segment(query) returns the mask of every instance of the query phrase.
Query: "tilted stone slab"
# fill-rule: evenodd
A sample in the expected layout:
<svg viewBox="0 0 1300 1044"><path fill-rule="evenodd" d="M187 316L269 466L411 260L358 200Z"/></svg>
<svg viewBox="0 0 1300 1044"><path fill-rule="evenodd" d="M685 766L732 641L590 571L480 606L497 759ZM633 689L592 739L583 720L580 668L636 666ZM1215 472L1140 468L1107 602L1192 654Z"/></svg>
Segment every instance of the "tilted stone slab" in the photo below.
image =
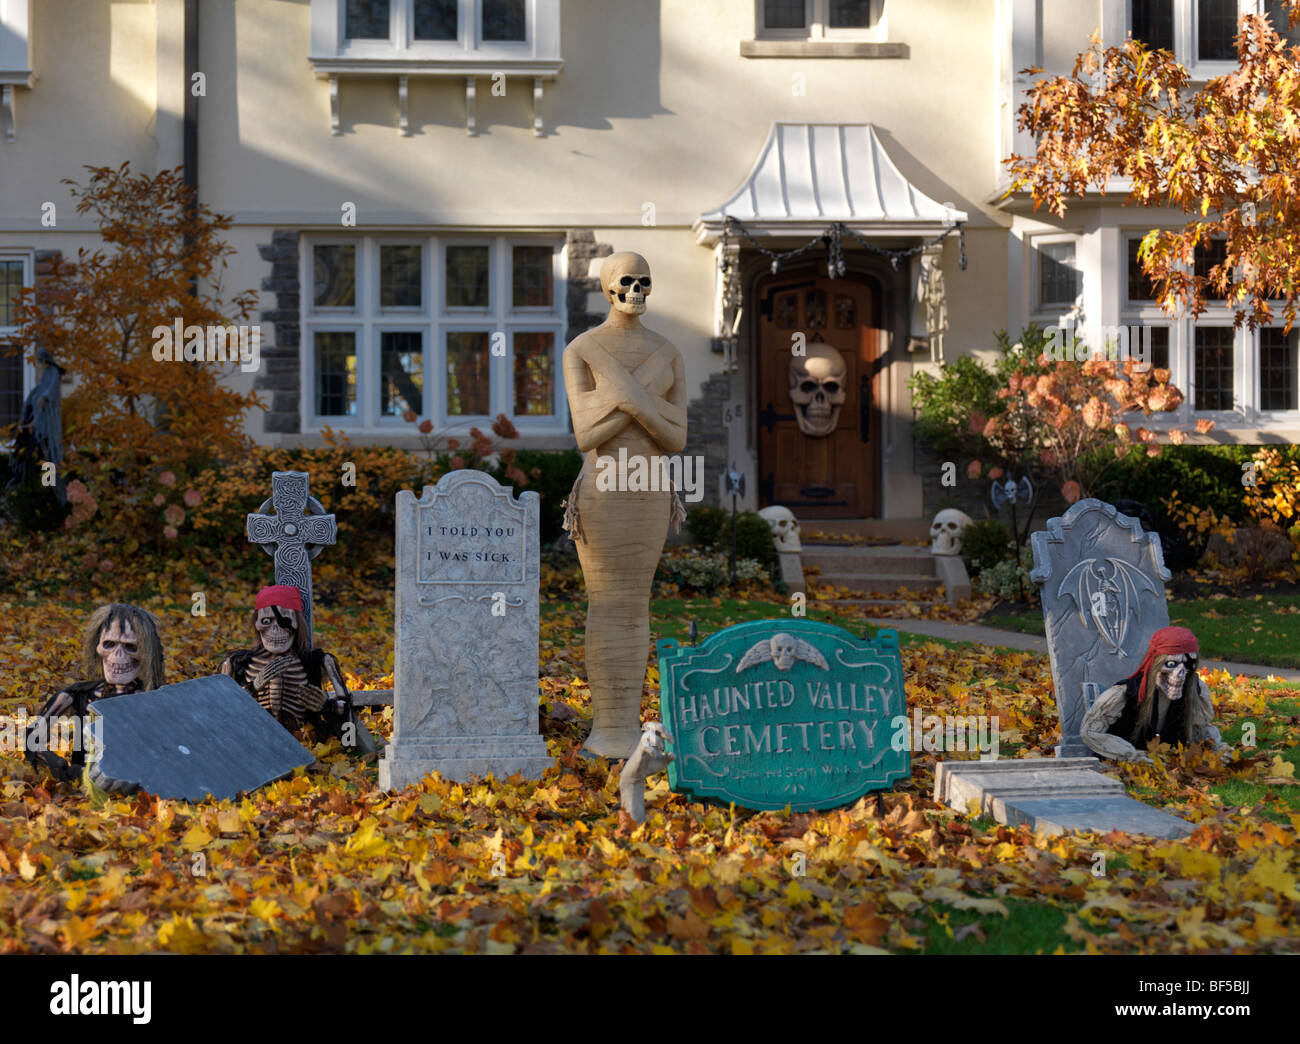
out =
<svg viewBox="0 0 1300 1044"><path fill-rule="evenodd" d="M1005 825L1025 824L1037 832L1054 835L1067 831L1115 832L1169 839L1186 836L1194 830L1194 825L1128 797L1120 780L1102 774L1097 757L951 762L940 762L936 768L934 800L966 814L971 800L976 801L980 812Z"/></svg>
<svg viewBox="0 0 1300 1044"><path fill-rule="evenodd" d="M227 675L215 675L101 700L91 704L98 751L88 774L97 787L112 793L130 793L138 788L160 797L181 800L230 799L291 773L295 767L310 765L315 758L248 693Z"/></svg>

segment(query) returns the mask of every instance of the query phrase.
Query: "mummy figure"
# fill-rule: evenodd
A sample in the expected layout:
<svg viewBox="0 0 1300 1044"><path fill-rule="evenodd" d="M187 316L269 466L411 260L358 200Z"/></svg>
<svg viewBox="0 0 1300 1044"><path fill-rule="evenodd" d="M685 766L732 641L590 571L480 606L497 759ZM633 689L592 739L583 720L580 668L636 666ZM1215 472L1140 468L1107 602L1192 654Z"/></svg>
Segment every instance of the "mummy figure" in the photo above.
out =
<svg viewBox="0 0 1300 1044"><path fill-rule="evenodd" d="M72 683L49 699L25 731L25 756L30 764L46 767L56 779L70 781L80 777L86 761L85 726L90 704L101 699L138 691L155 689L163 685L163 654L155 618L145 610L127 604L114 603L97 608L83 629L81 643L81 675L84 680ZM61 721L71 722L70 737L72 751L67 759L49 749L56 724Z"/></svg>
<svg viewBox="0 0 1300 1044"><path fill-rule="evenodd" d="M344 746L367 754L376 751L373 739L358 719L336 658L312 644L310 633L302 624L302 600L298 588L287 585L273 585L258 592L251 621L255 637L253 648L229 653L220 665L220 672L233 678L288 730L295 731L310 722L319 736L337 735ZM327 697L321 685L327 678L335 695Z"/></svg>

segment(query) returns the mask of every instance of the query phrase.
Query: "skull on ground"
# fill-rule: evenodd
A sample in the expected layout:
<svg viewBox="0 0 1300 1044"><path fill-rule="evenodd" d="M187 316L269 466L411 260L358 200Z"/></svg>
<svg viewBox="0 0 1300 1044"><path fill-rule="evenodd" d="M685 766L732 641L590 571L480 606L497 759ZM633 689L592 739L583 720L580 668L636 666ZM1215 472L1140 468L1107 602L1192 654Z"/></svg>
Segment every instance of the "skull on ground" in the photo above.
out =
<svg viewBox="0 0 1300 1044"><path fill-rule="evenodd" d="M961 554L964 531L972 522L971 518L963 512L955 509L945 509L936 515L930 528L931 554L953 556Z"/></svg>
<svg viewBox="0 0 1300 1044"><path fill-rule="evenodd" d="M844 357L838 350L824 343L807 344L807 355L791 355L788 376L789 392L799 430L806 435L817 437L828 436L835 431L841 410L847 398L847 367Z"/></svg>
<svg viewBox="0 0 1300 1044"><path fill-rule="evenodd" d="M775 547L778 552L801 552L800 524L788 508L780 506L771 506L757 512L767 523L772 532Z"/></svg>

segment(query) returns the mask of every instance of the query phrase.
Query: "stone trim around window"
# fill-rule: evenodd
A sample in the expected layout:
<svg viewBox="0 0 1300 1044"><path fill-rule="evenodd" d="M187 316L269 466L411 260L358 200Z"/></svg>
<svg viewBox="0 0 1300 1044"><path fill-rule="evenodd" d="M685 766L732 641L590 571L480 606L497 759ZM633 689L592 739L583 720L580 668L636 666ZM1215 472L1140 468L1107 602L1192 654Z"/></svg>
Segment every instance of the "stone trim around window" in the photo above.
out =
<svg viewBox="0 0 1300 1044"><path fill-rule="evenodd" d="M833 41L829 40L769 40L740 40L740 55L745 58L855 58L878 59L909 59L910 47L906 43L896 42Z"/></svg>
<svg viewBox="0 0 1300 1044"><path fill-rule="evenodd" d="M274 324L275 333L274 344L263 343L261 351L262 367L254 382L254 389L271 391L271 403L263 418L263 433L299 434L301 430L301 381L300 358L301 330L299 268L300 232L295 229L275 229L270 243L258 245L260 257L271 264L271 274L262 280L262 290L276 293L276 308L260 312L260 320Z"/></svg>

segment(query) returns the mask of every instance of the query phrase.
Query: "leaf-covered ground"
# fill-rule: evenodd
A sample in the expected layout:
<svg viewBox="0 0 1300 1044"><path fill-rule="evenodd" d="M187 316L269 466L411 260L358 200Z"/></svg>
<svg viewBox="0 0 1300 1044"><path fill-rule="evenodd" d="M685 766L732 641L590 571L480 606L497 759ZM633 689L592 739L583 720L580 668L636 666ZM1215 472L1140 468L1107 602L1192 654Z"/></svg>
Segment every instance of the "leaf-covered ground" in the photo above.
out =
<svg viewBox="0 0 1300 1044"><path fill-rule="evenodd" d="M1295 770L1300 734L1300 689L1211 675L1212 692L1230 741L1252 722L1258 745L1227 765L1205 751L1160 751L1157 766L1115 769L1136 796L1198 824L1194 835L1178 843L1086 834L1046 840L954 812L931 802L935 755L914 753L912 777L881 797L822 814L757 813L696 803L670 793L661 774L648 794L649 820L631 833L620 833L614 772L576 756L590 708L581 674L583 605L554 599L542 607L542 728L558 766L539 781L497 781L464 786L435 781L391 795L378 791L375 765L351 758L333 744L317 746L318 765L236 802L192 804L139 797L96 804L77 787L37 777L13 752L0 757L0 952L603 951L835 952L868 950L950 952L1292 952L1300 939L1300 804ZM1056 730L1047 659L1034 655L903 640L908 705L924 712L999 715L1003 756L1050 756ZM0 605L1 714L33 709L75 674L76 632L89 606ZM233 594L203 618L161 603L170 680L211 673L224 650L245 644L246 613ZM391 607L317 609L318 638L365 688L392 683ZM692 618L703 636L728 622L777 615L784 602L655 602L654 636L684 636ZM373 730L388 734L392 711L366 712ZM657 718L654 671L649 674L643 710ZM819 611L814 602L810 617L860 625Z"/></svg>

